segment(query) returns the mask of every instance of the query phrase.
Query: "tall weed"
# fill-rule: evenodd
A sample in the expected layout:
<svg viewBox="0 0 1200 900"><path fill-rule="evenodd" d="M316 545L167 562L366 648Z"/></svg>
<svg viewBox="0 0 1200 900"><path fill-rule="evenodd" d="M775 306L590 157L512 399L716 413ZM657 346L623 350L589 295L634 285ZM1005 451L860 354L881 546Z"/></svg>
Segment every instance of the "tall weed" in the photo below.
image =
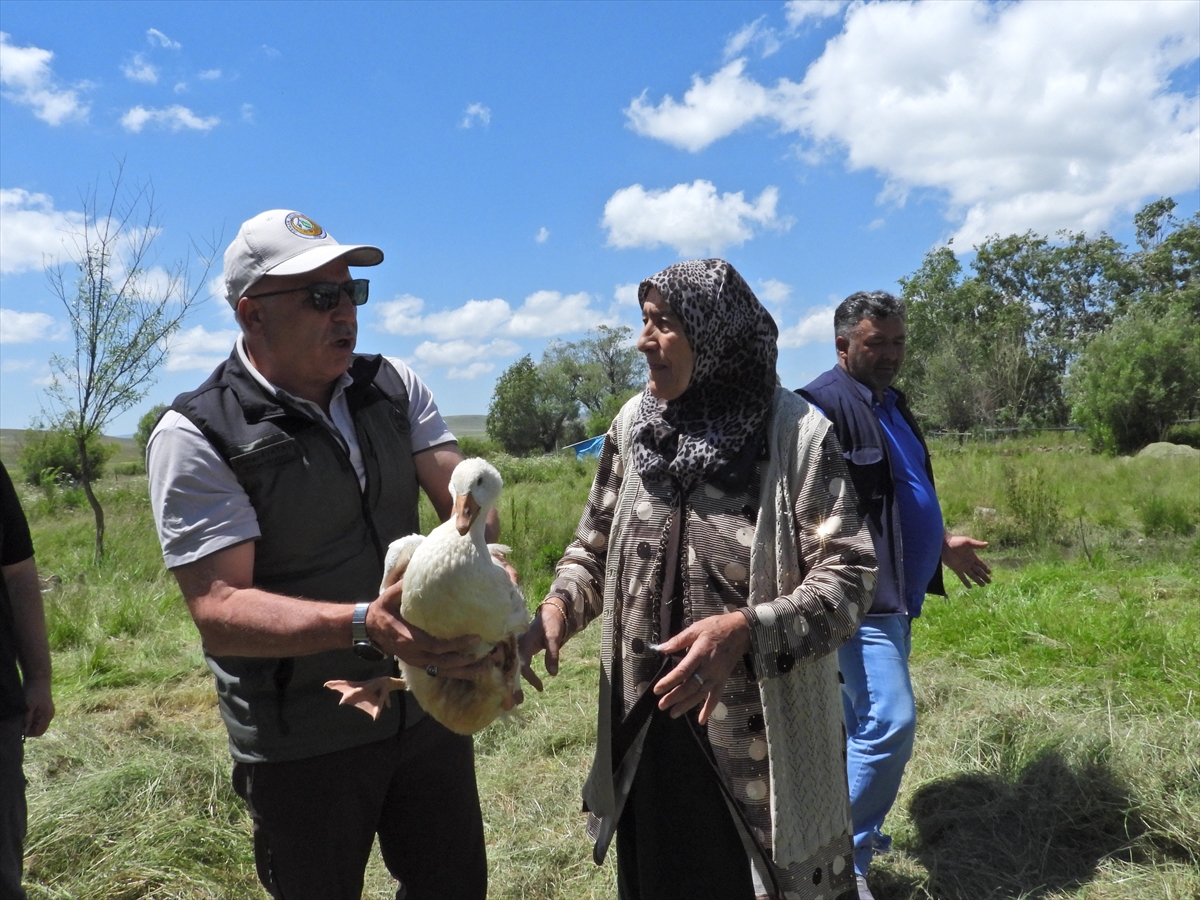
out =
<svg viewBox="0 0 1200 900"><path fill-rule="evenodd" d="M1041 467L1028 465L1019 467L1007 464L1003 468L1006 505L1012 518L1012 540L1033 547L1039 547L1058 538L1062 528L1063 517L1061 500L1055 487Z"/></svg>
<svg viewBox="0 0 1200 900"><path fill-rule="evenodd" d="M1165 536L1188 536L1195 530L1195 524L1185 504L1177 499L1151 495L1142 499L1138 505L1138 512L1144 533L1148 536L1158 537Z"/></svg>

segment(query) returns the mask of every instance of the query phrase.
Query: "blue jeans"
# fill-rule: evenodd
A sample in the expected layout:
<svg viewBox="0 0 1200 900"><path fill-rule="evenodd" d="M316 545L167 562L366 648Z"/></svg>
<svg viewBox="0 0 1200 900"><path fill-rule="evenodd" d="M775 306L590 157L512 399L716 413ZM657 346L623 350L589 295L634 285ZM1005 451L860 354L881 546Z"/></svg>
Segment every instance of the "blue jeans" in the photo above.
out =
<svg viewBox="0 0 1200 900"><path fill-rule="evenodd" d="M891 838L882 832L882 825L897 796L904 769L912 753L916 722L915 705L908 667L911 644L911 622L907 615L868 616L856 634L839 649L839 663L844 681L843 698L847 735L848 781L854 832L855 872L865 876L874 853L890 850Z"/></svg>

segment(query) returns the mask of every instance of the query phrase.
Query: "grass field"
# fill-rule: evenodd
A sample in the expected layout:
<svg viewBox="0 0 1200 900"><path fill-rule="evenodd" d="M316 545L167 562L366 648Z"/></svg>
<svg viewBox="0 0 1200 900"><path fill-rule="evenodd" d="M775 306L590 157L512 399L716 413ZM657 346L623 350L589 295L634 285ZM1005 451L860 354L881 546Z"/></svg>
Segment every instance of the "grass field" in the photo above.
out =
<svg viewBox="0 0 1200 900"><path fill-rule="evenodd" d="M931 598L915 630L913 669L921 720L915 756L888 826L897 845L871 872L879 900L1041 900L1196 900L1200 895L1200 466L1193 460L1115 460L1096 457L1068 439L934 447L940 494L952 527L991 540L996 583L968 592L954 584L949 599ZM197 636L171 577L163 571L148 511L144 478L116 477L100 482L109 520L108 557L100 569L90 566L90 512L34 492L25 493L42 573L59 582L46 593L59 713L48 735L27 745L30 811L27 869L31 897L91 899L265 897L254 876L247 816L229 787L226 742ZM614 867L594 867L578 809L594 736L598 633L586 633L567 646L562 673L507 720L477 736L478 766L488 840L492 897L540 899L614 897ZM501 504L504 533L532 604L540 599L577 519L595 465L561 458L497 461L507 481ZM393 892L377 859L369 869L367 897L381 900Z"/></svg>

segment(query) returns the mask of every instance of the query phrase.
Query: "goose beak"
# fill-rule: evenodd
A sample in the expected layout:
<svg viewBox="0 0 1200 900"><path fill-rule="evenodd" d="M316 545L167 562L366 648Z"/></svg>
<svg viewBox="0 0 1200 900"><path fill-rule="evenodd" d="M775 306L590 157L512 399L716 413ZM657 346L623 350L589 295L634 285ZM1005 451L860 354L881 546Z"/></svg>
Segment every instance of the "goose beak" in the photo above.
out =
<svg viewBox="0 0 1200 900"><path fill-rule="evenodd" d="M481 508L469 492L462 495L456 495L454 509L455 527L460 535L466 535L479 514Z"/></svg>

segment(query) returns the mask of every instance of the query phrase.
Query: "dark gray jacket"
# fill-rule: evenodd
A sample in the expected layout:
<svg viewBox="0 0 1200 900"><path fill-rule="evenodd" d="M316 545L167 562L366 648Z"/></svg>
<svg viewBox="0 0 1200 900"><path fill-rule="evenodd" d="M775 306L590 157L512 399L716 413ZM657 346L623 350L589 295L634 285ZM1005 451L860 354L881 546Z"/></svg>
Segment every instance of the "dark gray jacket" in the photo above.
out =
<svg viewBox="0 0 1200 900"><path fill-rule="evenodd" d="M261 534L255 548L254 586L273 593L349 604L377 597L386 547L394 539L418 531L418 486L412 454L407 391L397 371L380 356L357 356L349 371L354 381L345 391L367 474L364 492L342 442L327 426L269 394L243 366L236 351L196 390L179 396L171 407L194 423L232 469L256 511ZM205 655L216 678L221 713L228 729L233 759L248 762L305 758L386 738L400 727L401 709L390 707L375 722L355 708L339 705L339 695L323 686L328 679L361 680L392 673L393 661L367 662L351 652L348 635L346 649L299 657L269 658Z"/></svg>

